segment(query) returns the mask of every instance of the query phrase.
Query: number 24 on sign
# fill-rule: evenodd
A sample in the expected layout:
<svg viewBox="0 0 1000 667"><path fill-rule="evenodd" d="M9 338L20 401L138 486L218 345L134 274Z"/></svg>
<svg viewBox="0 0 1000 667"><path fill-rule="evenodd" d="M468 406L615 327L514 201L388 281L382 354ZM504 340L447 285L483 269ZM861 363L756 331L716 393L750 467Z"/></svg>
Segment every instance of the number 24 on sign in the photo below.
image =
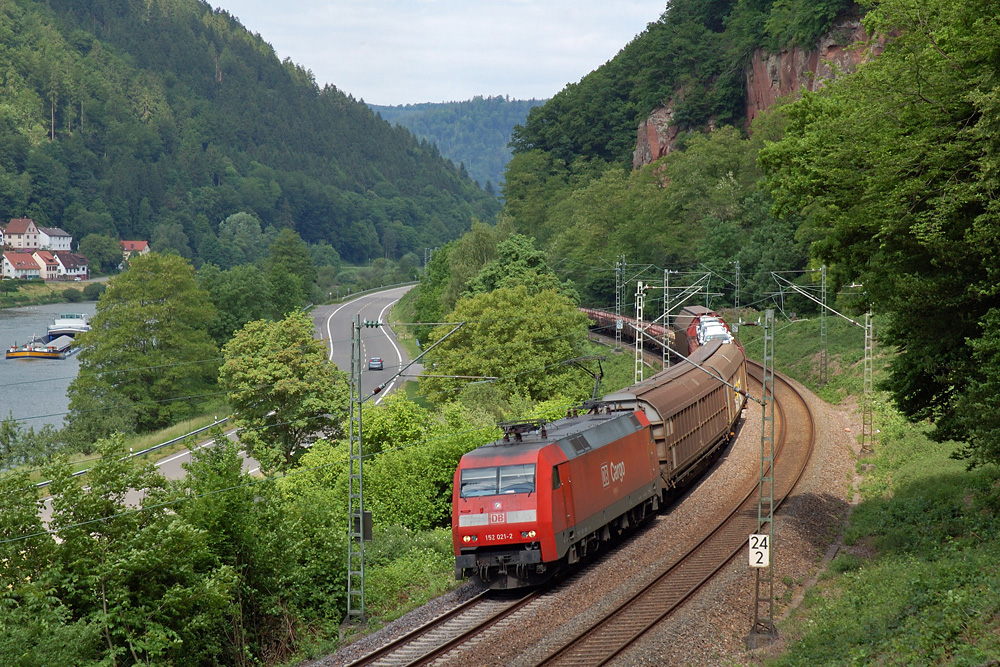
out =
<svg viewBox="0 0 1000 667"><path fill-rule="evenodd" d="M769 567L770 536L766 534L751 534L749 537L749 566L756 568L764 568Z"/></svg>

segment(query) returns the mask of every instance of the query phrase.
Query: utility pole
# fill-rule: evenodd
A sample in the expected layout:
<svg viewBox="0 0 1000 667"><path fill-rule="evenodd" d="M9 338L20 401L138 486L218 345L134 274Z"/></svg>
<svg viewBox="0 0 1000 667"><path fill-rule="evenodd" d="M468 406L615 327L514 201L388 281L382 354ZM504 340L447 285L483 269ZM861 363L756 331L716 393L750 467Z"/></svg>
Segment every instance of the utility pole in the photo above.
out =
<svg viewBox="0 0 1000 667"><path fill-rule="evenodd" d="M826 273L826 264L821 267L821 289L820 330L821 340L820 363L820 370L819 385L826 385L828 381L828 340L827 317L827 296Z"/></svg>
<svg viewBox="0 0 1000 667"><path fill-rule="evenodd" d="M636 318L635 341L635 351L634 382L637 383L643 380L642 346L643 336L644 285L642 281L638 281L636 295Z"/></svg>
<svg viewBox="0 0 1000 667"><path fill-rule="evenodd" d="M735 310L739 312L740 306L740 264L737 259L735 262L735 283L734 306Z"/></svg>
<svg viewBox="0 0 1000 667"><path fill-rule="evenodd" d="M624 326L622 315L622 310L624 298L625 283L624 279L625 265L625 254L618 256L616 263L615 313L616 318L615 329L615 349L620 350L622 346L621 341L622 333Z"/></svg>
<svg viewBox="0 0 1000 667"><path fill-rule="evenodd" d="M661 368L667 368L670 364L669 341L669 333L670 329L669 322L669 273L668 269L663 269L663 276L664 287L663 294L663 310L662 319L664 330L661 352Z"/></svg>
<svg viewBox="0 0 1000 667"><path fill-rule="evenodd" d="M862 412L863 416L861 454L871 454L874 450L873 409L874 398L873 389L873 332L872 315L870 311L865 316L864 368L863 387L864 392Z"/></svg>
<svg viewBox="0 0 1000 667"><path fill-rule="evenodd" d="M757 531L749 537L750 566L756 569L754 622L746 643L751 648L755 648L777 637L777 631L774 621L774 549L773 540L774 496L774 343L773 331L774 323L774 309L768 309L765 314L764 325L763 378L763 405Z"/></svg>
<svg viewBox="0 0 1000 667"><path fill-rule="evenodd" d="M348 543L347 566L348 575L347 590L347 612L344 623L354 620L364 623L366 619L365 602L364 542L370 538L371 515L364 510L363 481L362 411L361 372L361 322L359 313L352 324L351 375L349 436ZM377 328L382 324L376 321L365 321L363 326Z"/></svg>

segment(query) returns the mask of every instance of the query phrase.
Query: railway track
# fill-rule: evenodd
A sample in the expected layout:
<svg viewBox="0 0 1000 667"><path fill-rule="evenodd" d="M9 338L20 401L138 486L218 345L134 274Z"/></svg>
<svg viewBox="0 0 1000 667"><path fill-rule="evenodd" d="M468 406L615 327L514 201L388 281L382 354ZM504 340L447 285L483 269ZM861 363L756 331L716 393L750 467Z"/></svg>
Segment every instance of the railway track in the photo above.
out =
<svg viewBox="0 0 1000 667"><path fill-rule="evenodd" d="M742 553L749 534L756 531L758 491L756 486L748 490L742 501L699 542L640 590L620 603L535 664L540 665L582 665L590 667L607 664L652 629L680 606L717 573L738 553ZM812 452L815 438L812 415L806 402L790 384L776 375L775 388L776 424L780 433L775 437L781 448L775 459L775 485L776 507L780 505L801 477ZM756 370L753 374L759 383L761 373L759 366L747 363Z"/></svg>
<svg viewBox="0 0 1000 667"><path fill-rule="evenodd" d="M635 593L544 656L536 665L603 665L614 659L678 608L746 546L747 536L757 529L757 484L748 484L739 503L691 549L663 567L662 571ZM497 599L484 593L374 652L352 663L351 667L363 665L394 665L461 664L461 658L492 628L498 628L503 622L516 623L518 613L552 591L547 587L517 599ZM814 438L812 416L806 403L792 386L776 374L774 390L776 438L775 491L777 508L799 480L811 455ZM752 362L747 362L751 375L759 383L762 370ZM571 585L574 575L554 589Z"/></svg>
<svg viewBox="0 0 1000 667"><path fill-rule="evenodd" d="M543 594L543 590L534 590L514 599L497 599L488 595L489 591L485 591L418 628L352 663L347 667L373 666L392 667L427 665L458 646L471 641L482 633L535 601Z"/></svg>

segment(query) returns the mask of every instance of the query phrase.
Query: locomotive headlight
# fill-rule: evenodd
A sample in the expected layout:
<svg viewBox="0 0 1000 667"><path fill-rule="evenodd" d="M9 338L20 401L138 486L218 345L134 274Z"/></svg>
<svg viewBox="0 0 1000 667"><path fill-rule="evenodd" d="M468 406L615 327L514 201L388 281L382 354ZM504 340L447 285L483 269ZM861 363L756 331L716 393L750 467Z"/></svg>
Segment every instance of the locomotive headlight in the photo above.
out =
<svg viewBox="0 0 1000 667"><path fill-rule="evenodd" d="M521 534L522 538L534 538L536 535L536 531L532 530L528 531L522 531Z"/></svg>
<svg viewBox="0 0 1000 667"><path fill-rule="evenodd" d="M462 537L463 541L463 542L467 543L474 542L478 541L478 536L474 535L466 535Z"/></svg>

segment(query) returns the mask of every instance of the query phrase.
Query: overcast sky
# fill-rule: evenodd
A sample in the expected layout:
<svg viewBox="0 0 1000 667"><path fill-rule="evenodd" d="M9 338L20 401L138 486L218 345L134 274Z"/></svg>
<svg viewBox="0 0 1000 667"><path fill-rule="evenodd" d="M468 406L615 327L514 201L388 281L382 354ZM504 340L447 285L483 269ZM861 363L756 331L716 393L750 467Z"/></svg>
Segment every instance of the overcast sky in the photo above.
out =
<svg viewBox="0 0 1000 667"><path fill-rule="evenodd" d="M548 98L606 62L664 12L665 0L208 0L238 18L243 25L272 45L280 59L288 58L313 73L319 86L329 83L365 102L383 105L467 100L476 95L508 95L514 99Z"/></svg>

